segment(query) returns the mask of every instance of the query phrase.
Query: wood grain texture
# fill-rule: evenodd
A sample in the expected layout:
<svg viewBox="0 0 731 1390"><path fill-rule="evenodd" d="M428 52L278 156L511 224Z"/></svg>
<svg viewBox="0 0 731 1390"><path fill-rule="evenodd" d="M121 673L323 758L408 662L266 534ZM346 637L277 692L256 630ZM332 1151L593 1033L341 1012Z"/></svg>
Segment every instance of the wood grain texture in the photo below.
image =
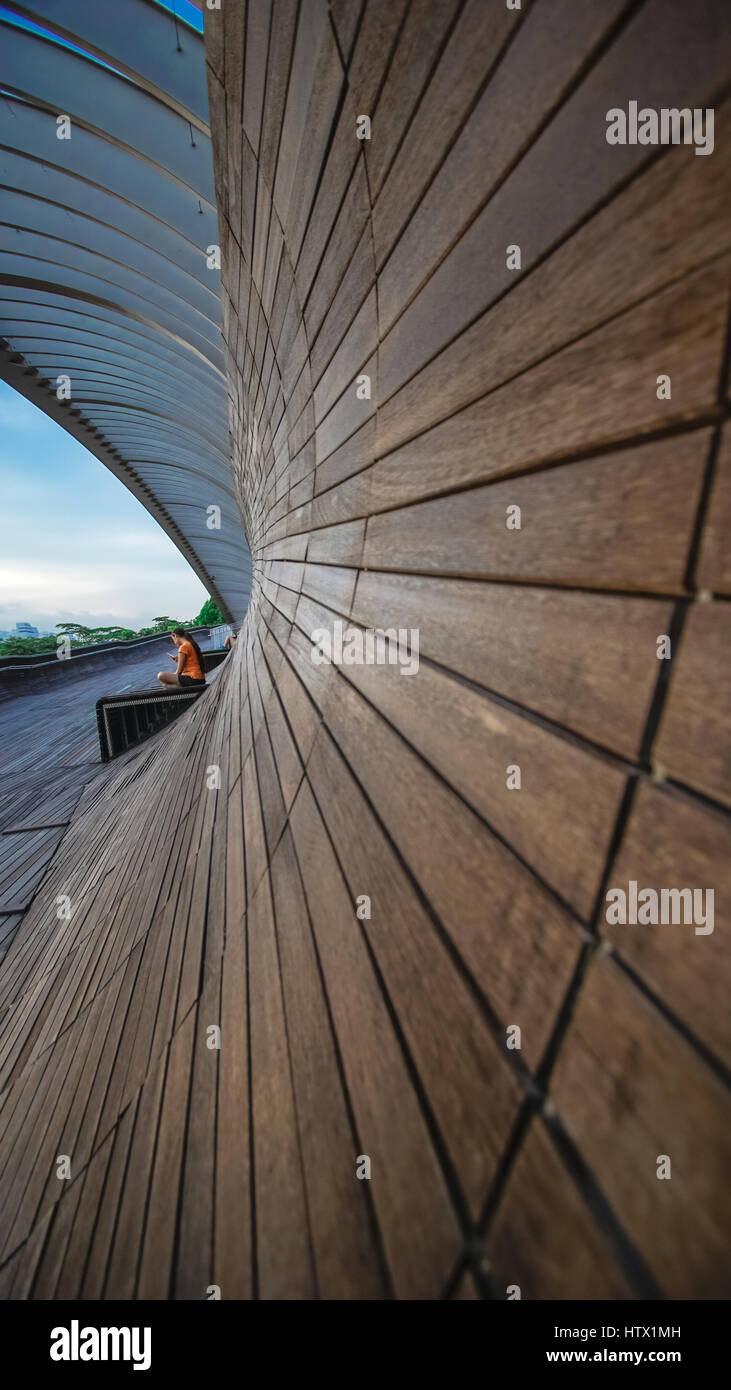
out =
<svg viewBox="0 0 731 1390"><path fill-rule="evenodd" d="M720 1297L726 1285L729 1036L724 1007L729 832L725 526L729 459L721 384L729 293L729 164L721 152L729 105L717 111L715 151L606 145L606 110L640 92L649 105L712 105L728 78L730 56L723 0L585 6L538 0L522 12L483 2L231 0L206 16L231 442L230 481L252 556L252 599L235 647L192 710L114 766L89 768L79 689L61 712L59 751L41 738L32 786L22 761L6 765L0 929L0 1287L11 1297L205 1299L212 1284L228 1299L450 1299L470 1301L515 1283L532 1298ZM717 929L704 938L687 926L608 927L602 894L632 878L652 886L714 889ZM314 660L313 633L335 625L415 631L419 668ZM30 697L0 710L16 734L44 718ZM672 661L657 661L657 637L671 632ZM672 1180L657 1180L657 1155L671 1155ZM55 1177L60 1152L71 1154L71 1179ZM506 248L521 245L521 269L508 270ZM54 903L64 892L74 911L59 922ZM672 397L657 397L658 375L671 375ZM370 140L356 137L360 115L371 117ZM509 506L520 506L521 529L506 527Z"/></svg>
<svg viewBox="0 0 731 1390"><path fill-rule="evenodd" d="M731 548L727 542L731 525L731 431L727 426L722 432L715 477L710 498L708 517L704 528L698 574L698 583L703 587L725 595L731 594Z"/></svg>
<svg viewBox="0 0 731 1390"><path fill-rule="evenodd" d="M609 882L626 892L631 879L641 888L700 888L714 891L714 929L709 935L699 931L679 913L680 920L646 928L607 924L605 904L601 930L623 959L708 1049L727 1066L731 1061L731 1031L727 1009L728 941L726 927L731 889L731 828L727 817L693 798L667 787L643 783L639 788ZM706 891L700 903L705 916Z"/></svg>
<svg viewBox="0 0 731 1390"><path fill-rule="evenodd" d="M504 583L486 584L369 571L359 577L352 615L365 626L419 628L420 654L503 697L591 740L631 757L637 756L657 676L656 637L667 631L673 607L663 601ZM464 641L464 625L470 631L470 641Z"/></svg>
<svg viewBox="0 0 731 1390"><path fill-rule="evenodd" d="M398 508L370 518L362 562L368 570L404 569L425 572L457 573L472 577L496 577L610 589L682 591L686 559L710 441L710 432L700 430L689 436L621 452L578 465L567 465L403 509ZM661 555L647 541L657 528L664 535ZM336 548L341 527L326 531ZM452 544L454 535L461 537L458 549Z"/></svg>
<svg viewBox="0 0 731 1390"><path fill-rule="evenodd" d="M663 1289L672 1297L726 1297L730 1284L724 1251L730 1203L723 1175L729 1160L729 1099L727 1090L684 1039L611 960L597 958L582 991L552 1087L552 1095L569 1132L586 1157L603 1190ZM671 1177L658 1178L658 1159L665 1154L671 1161Z"/></svg>
<svg viewBox="0 0 731 1390"><path fill-rule="evenodd" d="M631 1285L618 1266L609 1238L583 1200L572 1176L568 1173L543 1121L534 1119L514 1167L496 1217L486 1241L486 1252L498 1296L506 1298L508 1287L518 1285L521 1298L620 1299L632 1298Z"/></svg>
<svg viewBox="0 0 731 1390"><path fill-rule="evenodd" d="M723 602L695 604L690 610L676 654L671 658L676 664L652 757L668 775L731 807L731 609Z"/></svg>

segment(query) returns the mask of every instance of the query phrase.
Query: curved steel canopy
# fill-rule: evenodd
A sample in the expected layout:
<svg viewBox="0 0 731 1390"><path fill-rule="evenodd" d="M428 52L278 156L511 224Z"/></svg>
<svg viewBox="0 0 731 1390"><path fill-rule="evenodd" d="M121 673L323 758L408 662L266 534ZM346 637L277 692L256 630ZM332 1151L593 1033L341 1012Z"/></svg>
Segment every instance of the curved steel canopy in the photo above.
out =
<svg viewBox="0 0 731 1390"><path fill-rule="evenodd" d="M0 359L0 375L75 435L131 489L168 533L228 617L242 618L249 599L251 562L233 492L229 460L228 403L220 326L220 277L206 253L218 240L201 18L194 29L184 18L196 15L191 1L141 0L86 4L80 0L0 0ZM71 400L57 400L58 377L69 377ZM70 139L58 139L58 116L70 117Z"/></svg>

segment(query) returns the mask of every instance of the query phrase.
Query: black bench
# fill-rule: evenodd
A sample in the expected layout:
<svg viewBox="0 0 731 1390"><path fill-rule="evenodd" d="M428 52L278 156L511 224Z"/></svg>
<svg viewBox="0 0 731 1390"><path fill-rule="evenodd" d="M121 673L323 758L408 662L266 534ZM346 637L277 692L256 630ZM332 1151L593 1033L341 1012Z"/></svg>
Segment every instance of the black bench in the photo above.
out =
<svg viewBox="0 0 731 1390"><path fill-rule="evenodd" d="M229 653L229 648L221 647L202 652L204 663L204 669L206 673L214 669L220 665Z"/></svg>
<svg viewBox="0 0 731 1390"><path fill-rule="evenodd" d="M170 723L204 693L206 687L202 685L185 689L164 689L159 692L149 690L102 697L95 703L101 758L105 763L128 750Z"/></svg>
<svg viewBox="0 0 731 1390"><path fill-rule="evenodd" d="M131 748L170 723L204 692L206 686L181 690L162 689L158 692L149 690L102 697L95 704L102 762L106 762ZM205 673L217 668L229 654L229 649L224 647L202 652Z"/></svg>

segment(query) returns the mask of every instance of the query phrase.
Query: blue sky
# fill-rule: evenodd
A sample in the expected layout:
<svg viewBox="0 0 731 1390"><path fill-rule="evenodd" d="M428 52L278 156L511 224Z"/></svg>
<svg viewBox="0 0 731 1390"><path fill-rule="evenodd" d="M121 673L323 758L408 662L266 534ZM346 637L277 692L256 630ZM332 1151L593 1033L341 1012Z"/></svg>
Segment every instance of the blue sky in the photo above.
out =
<svg viewBox="0 0 731 1390"><path fill-rule="evenodd" d="M98 460L39 409L0 380L0 629L11 630L19 619L52 630L57 622L77 621L93 627L112 622L138 629L160 613L183 619L196 616L207 596L206 590L166 535L138 501Z"/></svg>

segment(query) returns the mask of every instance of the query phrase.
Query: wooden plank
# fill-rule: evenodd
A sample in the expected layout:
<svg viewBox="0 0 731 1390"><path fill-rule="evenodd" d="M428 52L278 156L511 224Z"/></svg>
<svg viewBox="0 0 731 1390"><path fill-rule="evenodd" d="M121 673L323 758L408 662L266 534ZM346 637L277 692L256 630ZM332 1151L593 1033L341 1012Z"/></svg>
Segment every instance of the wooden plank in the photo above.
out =
<svg viewBox="0 0 731 1390"><path fill-rule="evenodd" d="M698 585L722 594L731 594L731 557L727 541L731 523L731 430L727 427L722 432L713 486L709 502L709 509L705 524L698 570Z"/></svg>
<svg viewBox="0 0 731 1390"><path fill-rule="evenodd" d="M699 1056L610 959L596 957L585 983L557 1067L552 1093L559 1115L621 1222L632 1232L632 1240L668 1297L717 1297L730 1289L725 1255L731 1212L725 1177L730 1155L729 1098L726 1088ZM659 1179L658 1160L666 1154L671 1162L671 1178Z"/></svg>
<svg viewBox="0 0 731 1390"><path fill-rule="evenodd" d="M42 1083L27 1097L26 1087L21 1087L12 1126L5 1134L4 1147L7 1160L3 1170L4 1198L7 1207L3 1230L2 1256L6 1256L29 1235L39 1211L39 1203L48 1178L52 1173L59 1186L63 1180L55 1176L58 1150L55 1140L71 1097L63 1084L78 1047L83 1029L78 1026L68 1030L43 1073ZM27 1164L27 1152L34 1155L33 1167ZM19 1120L23 1126L20 1134Z"/></svg>
<svg viewBox="0 0 731 1390"><path fill-rule="evenodd" d="M46 868L64 834L64 826L47 829L17 833L12 836L0 836L0 914L23 912L33 899Z"/></svg>
<svg viewBox="0 0 731 1390"><path fill-rule="evenodd" d="M451 161L445 159L454 141L458 139L488 73L499 56L507 39L524 18L523 12L489 8L477 0L468 0L461 13L428 83L424 89L410 125L403 132L403 139L385 184L375 201L372 223L380 264L393 245L399 232L417 212L435 171L440 167L448 168Z"/></svg>
<svg viewBox="0 0 731 1390"><path fill-rule="evenodd" d="M22 919L22 913L8 914L0 917L0 964L8 950L14 935Z"/></svg>
<svg viewBox="0 0 731 1390"><path fill-rule="evenodd" d="M705 917L709 890L714 893L713 931L709 934L697 933L693 924L687 924L679 907L680 921L663 925L608 925L606 899L601 916L601 933L674 1014L707 1048L729 1066L731 1062L731 1024L727 1009L728 939L723 927L731 891L731 829L728 818L693 798L641 780L617 859L611 870L610 885L628 893L631 879L639 889L688 888L703 890L699 904Z"/></svg>
<svg viewBox="0 0 731 1390"><path fill-rule="evenodd" d="M731 612L725 602L694 604L688 615L679 646L671 659L670 684L658 733L652 751L653 761L664 773L731 807Z"/></svg>
<svg viewBox="0 0 731 1390"><path fill-rule="evenodd" d="M688 552L708 454L710 431L701 430L677 439L632 448L586 462L571 464L371 517L363 553L364 568L395 571L455 573L471 577L494 577L610 589L682 592ZM312 535L307 557L324 556L331 532L346 533L348 524ZM661 555L647 543L648 533L656 528L664 535Z"/></svg>
<svg viewBox="0 0 731 1390"><path fill-rule="evenodd" d="M84 1300L99 1300L104 1296L105 1282L110 1245L113 1239L119 1212L120 1198L133 1129L137 1118L138 1096L122 1115L113 1133L113 1146L93 1234L87 1250L81 1285L80 1297Z"/></svg>
<svg viewBox="0 0 731 1390"><path fill-rule="evenodd" d="M429 461L431 490L437 491L444 451L456 450L458 463L450 475L449 486L499 477L553 459L600 450L642 434L706 415L714 408L724 340L729 273L729 261L723 257L592 331L478 400L465 412L439 428L439 433L418 445ZM434 422L434 391L439 392L441 417L467 403L460 396L452 402L446 399L447 381L454 382L454 363L444 360L441 382L424 373L418 380L424 401L422 429L411 395L413 388L378 410L376 453L388 454ZM658 376L668 374L675 386L671 400L658 399ZM409 462L418 446L392 461L391 472ZM627 353L628 340L635 344L632 356ZM409 435L400 420L405 416L409 423ZM432 419L426 418L428 401Z"/></svg>
<svg viewBox="0 0 731 1390"><path fill-rule="evenodd" d="M334 684L328 727L371 803L378 806L381 821L464 962L482 988L502 1026L518 1022L523 1030L525 1056L537 1064L578 955L579 936L568 916L545 889L474 815L366 704L341 678ZM525 951L526 934L535 947L532 953Z"/></svg>
<svg viewBox="0 0 731 1390"><path fill-rule="evenodd" d="M293 1080L318 1293L321 1298L372 1298L384 1296L384 1280L368 1210L367 1188L353 1178L356 1143L341 1080L338 1055L331 1029L312 931L304 904L304 891L289 830L283 835L272 862L272 885Z"/></svg>
<svg viewBox="0 0 731 1390"><path fill-rule="evenodd" d="M510 584L490 585L456 579L435 579L368 572L360 575L352 615L363 626L418 628L421 654L482 686L594 741L630 757L637 757L657 675L656 636L667 632L671 616L671 604L637 598L562 591ZM470 631L469 642L463 641L463 631Z"/></svg>
<svg viewBox="0 0 731 1390"><path fill-rule="evenodd" d="M423 663L414 677L404 677L398 666L348 666L347 678L420 754L523 859L586 919L591 916L604 855L607 851L625 781L624 774L600 757L581 748L437 668ZM515 786L518 768L520 784Z"/></svg>
<svg viewBox="0 0 731 1390"><path fill-rule="evenodd" d="M337 402L345 395L349 401L357 400L356 379L371 357L377 345L378 335L376 293L374 288L365 298L355 314L346 332L339 341L327 322L323 331L328 333L332 348L328 359L328 347L323 352L327 365L313 393L316 426L320 425ZM365 417L370 414L370 408L362 410Z"/></svg>
<svg viewBox="0 0 731 1390"><path fill-rule="evenodd" d="M95 1221L113 1149L114 1135L110 1132L93 1156L80 1181L81 1189L79 1203L69 1235L69 1240L65 1250L54 1297L61 1299L78 1298L88 1248L93 1236ZM62 1197L60 1206L64 1205L66 1197Z"/></svg>
<svg viewBox="0 0 731 1390"><path fill-rule="evenodd" d="M393 245L393 231L404 214L415 179L403 156L396 161L395 172L374 208L374 229L382 272L382 321L385 332L424 280L460 238L481 207L499 185L557 107L581 64L615 22L622 8L622 0L615 0L598 10L587 6L578 16L569 0L555 0L549 5L538 3L526 14L488 15L468 6L469 14L462 17L462 42L450 44L422 100L416 120L422 131L430 116L437 128L437 139L425 140L420 150L411 131L407 137L407 149L420 174L436 173L413 212L388 260L386 256ZM469 91L468 49L475 43L484 63L479 75L489 72L492 53L512 30L515 36L481 93L446 160L440 138ZM457 91L446 92L443 85L447 71L459 63ZM484 276L476 293L484 292ZM469 289L474 303L475 287Z"/></svg>
<svg viewBox="0 0 731 1390"><path fill-rule="evenodd" d="M398 446L438 424L569 343L653 295L706 261L709 250L716 255L728 248L729 171L720 161L688 160L683 149L672 150L593 217L532 274L520 279L486 314L471 325L379 411L379 453ZM467 435L458 418L432 437L438 442L450 436L453 453L464 442L459 475L464 478L470 464L479 466L477 432ZM504 237L501 232L499 263L504 264ZM719 376L713 371L708 383L711 393Z"/></svg>
<svg viewBox="0 0 731 1390"><path fill-rule="evenodd" d="M304 317L310 343L310 361L313 381L319 382L364 302L375 281L375 267L370 225L367 221L368 196L364 166L360 161L354 170L338 223L337 254L323 261L304 311ZM341 273L351 246L352 252L346 269Z"/></svg>
<svg viewBox="0 0 731 1390"><path fill-rule="evenodd" d="M513 1167L495 1219L484 1242L491 1276L499 1297L516 1297L507 1291L517 1285L522 1299L603 1299L620 1300L634 1297L632 1288L617 1261L617 1254L561 1160L542 1120L534 1118Z"/></svg>
<svg viewBox="0 0 731 1390"><path fill-rule="evenodd" d="M310 1222L304 1183L296 1099L294 1093L268 873L252 896L249 911L249 959L252 982L250 998L254 1185L256 1209L259 1296L265 1299L312 1298L316 1288L311 1246Z"/></svg>
<svg viewBox="0 0 731 1390"><path fill-rule="evenodd" d="M134 1128L130 1140L128 1157L112 1239L110 1243L109 1262L104 1285L104 1297L131 1299L134 1295L137 1278L138 1254L143 1237L152 1166L156 1144L157 1118L160 1112L169 1053L166 1052L157 1060L140 1092Z"/></svg>
<svg viewBox="0 0 731 1390"><path fill-rule="evenodd" d="M355 1186L358 1153L370 1158L372 1197L394 1286L399 1297L419 1297L445 1277L457 1251L458 1231L441 1172L363 941L353 928L354 906L338 873L327 837L309 788L303 784L291 814L292 833L303 880L354 1117L358 1146L351 1158L351 1180ZM412 1181L416 1163L421 1174L418 1186Z"/></svg>
<svg viewBox="0 0 731 1390"><path fill-rule="evenodd" d="M171 1280L178 1201L178 1190L181 1180L191 1059L196 1033L196 1013L191 1012L178 1030L171 1044L160 1113L150 1186L144 1233L141 1243L142 1269L135 1295L142 1299L159 1297ZM206 1289L204 1284L198 1291L198 1298L204 1298Z"/></svg>
<svg viewBox="0 0 731 1390"><path fill-rule="evenodd" d="M308 564L304 567L303 592L341 612L348 613L352 601L356 577L353 571L346 568L330 565Z"/></svg>
<svg viewBox="0 0 731 1390"><path fill-rule="evenodd" d="M370 916L363 917L360 928L379 971L393 1011L403 1031L415 1067L474 1216L478 1215L519 1103L520 1089L516 1076L510 1071L503 1038L491 1031L479 1004L456 968L441 937L348 768L323 729L310 759L309 782L321 808L327 808L334 847L345 870L353 906L367 893Z"/></svg>
<svg viewBox="0 0 731 1390"><path fill-rule="evenodd" d="M221 969L221 1046L217 1098L216 1153L216 1185L214 1198L213 1281L221 1288L223 1297L251 1298L253 1284L252 1231L253 1213L250 1158L251 1144L248 966L248 925L245 915L246 890L241 797L233 792L228 803L228 842L231 849L227 860L225 946Z"/></svg>
<svg viewBox="0 0 731 1390"><path fill-rule="evenodd" d="M565 237L593 206L605 202L615 188L647 160L642 145L608 146L604 116L617 92L633 80L649 105L673 106L680 82L691 106L704 103L723 80L729 55L721 0L708 0L697 19L692 18L681 0L670 0L674 40L678 45L665 67L652 59L653 40L660 27L670 22L667 0L648 0L531 146L512 173L448 255L442 254L438 267L381 346L382 399L386 399L467 326L509 283L505 227L510 227L510 241L524 247L528 265ZM541 197L545 212L536 226L535 198ZM575 18L566 6L563 23ZM501 127L512 133L514 118Z"/></svg>

